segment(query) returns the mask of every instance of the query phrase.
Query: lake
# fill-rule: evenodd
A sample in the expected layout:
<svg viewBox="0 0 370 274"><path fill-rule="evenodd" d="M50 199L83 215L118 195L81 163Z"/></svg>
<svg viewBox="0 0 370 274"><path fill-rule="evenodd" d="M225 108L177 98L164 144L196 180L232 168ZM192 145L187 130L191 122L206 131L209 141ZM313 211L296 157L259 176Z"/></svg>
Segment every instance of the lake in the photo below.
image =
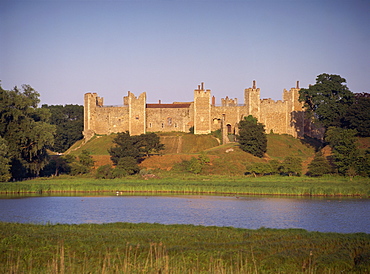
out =
<svg viewBox="0 0 370 274"><path fill-rule="evenodd" d="M93 223L127 222L136 223L187 224L210 226L230 226L240 228L257 229L261 227L276 228L301 228L310 231L349 233L361 232L370 233L370 199L328 198L304 198L253 196L238 197L210 196L195 195L189 196L119 196L112 196L32 197L4 198L0 199L0 221L7 222L32 223L66 223L70 224Z"/></svg>

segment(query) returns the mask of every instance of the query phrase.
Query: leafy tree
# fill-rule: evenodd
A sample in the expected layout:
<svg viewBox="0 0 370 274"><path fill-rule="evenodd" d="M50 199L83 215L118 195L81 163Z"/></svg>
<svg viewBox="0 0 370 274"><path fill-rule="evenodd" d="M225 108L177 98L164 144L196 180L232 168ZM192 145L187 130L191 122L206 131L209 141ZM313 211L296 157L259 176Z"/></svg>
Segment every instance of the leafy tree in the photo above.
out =
<svg viewBox="0 0 370 274"><path fill-rule="evenodd" d="M109 165L105 165L101 166L97 169L95 177L98 179L112 179L113 177L113 170L112 166L108 164Z"/></svg>
<svg viewBox="0 0 370 274"><path fill-rule="evenodd" d="M10 168L8 156L8 147L6 143L6 140L4 139L0 136L0 182L4 182L8 181L11 177L10 172L9 173Z"/></svg>
<svg viewBox="0 0 370 274"><path fill-rule="evenodd" d="M49 162L40 173L40 176L58 176L61 174L70 174L71 170L71 168L70 164L77 159L76 158L76 157L69 155L64 156L56 155L52 155L50 158Z"/></svg>
<svg viewBox="0 0 370 274"><path fill-rule="evenodd" d="M302 159L298 157L288 156L289 157L285 157L281 167L281 173L286 174L287 174L290 176L294 175L299 176L301 175L302 171Z"/></svg>
<svg viewBox="0 0 370 274"><path fill-rule="evenodd" d="M355 136L358 132L356 130L331 127L327 130L325 140L328 142L332 149L334 163L337 169L338 173L345 175L351 167L352 172L356 167L356 163L359 155L359 151L357 147L356 141L357 141Z"/></svg>
<svg viewBox="0 0 370 274"><path fill-rule="evenodd" d="M164 145L160 143L160 139L155 133L143 134L136 136L130 136L129 132L124 132L116 134L117 135L112 142L116 145L108 150L109 153L114 164L117 165L120 158L127 157L133 157L139 163L145 156L149 157L150 153L155 153L160 151L164 149Z"/></svg>
<svg viewBox="0 0 370 274"><path fill-rule="evenodd" d="M201 173L205 165L210 162L210 160L208 156L203 152L198 156L198 158L193 157L188 161L185 162L185 167L187 171L192 173L197 174Z"/></svg>
<svg viewBox="0 0 370 274"><path fill-rule="evenodd" d="M71 170L71 175L78 175L85 174L89 173L94 165L94 162L90 154L87 150L83 150L79 157L78 161L77 162L76 157L74 161L72 160L70 164Z"/></svg>
<svg viewBox="0 0 370 274"><path fill-rule="evenodd" d="M271 167L270 172L272 174L279 174L282 167L282 164L277 160L270 160L269 163L270 169Z"/></svg>
<svg viewBox="0 0 370 274"><path fill-rule="evenodd" d="M239 122L239 134L237 137L239 143L242 150L260 158L264 156L264 154L267 150L267 138L265 132L264 125L258 122L257 119L250 115Z"/></svg>
<svg viewBox="0 0 370 274"><path fill-rule="evenodd" d="M131 157L135 159L136 161L140 161L141 159L140 147L139 138L136 137L138 136L130 136L129 132L128 131L126 132L118 133L116 137L113 139L113 143L116 145L108 150L108 151L111 156L111 160L113 161L114 165L118 164L120 158L127 157Z"/></svg>
<svg viewBox="0 0 370 274"><path fill-rule="evenodd" d="M323 155L321 152L318 152L315 156L314 158L308 166L308 170L307 175L314 177L321 176L325 174L328 174L332 172L332 168L330 164L327 159Z"/></svg>
<svg viewBox="0 0 370 274"><path fill-rule="evenodd" d="M355 102L348 109L344 119L344 124L346 128L353 129L357 129L358 135L362 137L366 137L370 136L370 93L356 93L355 96Z"/></svg>
<svg viewBox="0 0 370 274"><path fill-rule="evenodd" d="M192 173L197 174L201 173L201 172L203 168L203 164L197 158L193 157L188 161L187 161L186 165L186 169L187 171Z"/></svg>
<svg viewBox="0 0 370 274"><path fill-rule="evenodd" d="M300 95L299 101L304 102L305 109L322 124L326 129L331 126L341 127L344 119L349 107L351 106L354 101L354 95L345 84L346 80L338 75L329 74L323 73L325 74L318 75L316 79L316 84L312 85L307 89L302 89L299 91Z"/></svg>
<svg viewBox="0 0 370 274"><path fill-rule="evenodd" d="M120 178L128 175L132 175L137 173L141 170L140 169L137 162L135 158L129 156L127 157L120 158L116 166L116 168L114 168L112 173L114 178Z"/></svg>
<svg viewBox="0 0 370 274"><path fill-rule="evenodd" d="M148 157L150 156L150 153L158 153L163 150L164 150L164 144L162 144L161 145L159 136L154 133L149 133L145 134L141 134L139 137L139 149L141 153Z"/></svg>
<svg viewBox="0 0 370 274"><path fill-rule="evenodd" d="M357 159L356 165L357 169L357 171L356 169L358 175L366 177L370 177L370 148L368 148L362 155L361 153Z"/></svg>
<svg viewBox="0 0 370 274"><path fill-rule="evenodd" d="M94 165L94 161L91 156L89 151L85 150L82 150L82 152L79 156L79 160L81 164L87 167L92 168Z"/></svg>
<svg viewBox="0 0 370 274"><path fill-rule="evenodd" d="M270 174L272 170L272 169L269 163L253 163L247 166L246 174L253 174L256 178L256 176L261 175Z"/></svg>
<svg viewBox="0 0 370 274"><path fill-rule="evenodd" d="M83 138L83 134L82 133L84 125L83 106L79 105L64 105L66 106L58 105L42 105L42 109L43 108L49 109L51 113L50 123L56 126L56 133L54 145L52 148L54 151L61 152L65 151L77 141Z"/></svg>
<svg viewBox="0 0 370 274"><path fill-rule="evenodd" d="M48 156L46 149L52 146L54 141L55 126L49 124L50 111L46 109L37 107L39 102L39 93L34 90L30 85L23 85L21 90L16 87L10 91L4 90L0 85L0 135L7 141L8 149L8 155L11 162L11 173L13 178L19 179L28 176L38 176L40 172L48 162Z"/></svg>

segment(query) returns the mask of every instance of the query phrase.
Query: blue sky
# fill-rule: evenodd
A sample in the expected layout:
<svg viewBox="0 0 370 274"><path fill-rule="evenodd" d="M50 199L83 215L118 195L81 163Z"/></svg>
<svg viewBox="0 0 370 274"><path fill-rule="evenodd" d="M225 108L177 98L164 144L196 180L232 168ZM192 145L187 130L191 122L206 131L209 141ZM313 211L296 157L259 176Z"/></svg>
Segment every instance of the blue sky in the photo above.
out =
<svg viewBox="0 0 370 274"><path fill-rule="evenodd" d="M370 1L348 0L325 1L281 0L236 1L232 0L214 1L199 0L133 1L86 1L51 0L35 1L1 0L0 5L0 77L2 88L9 89L27 83L41 94L41 104L83 104L83 95L87 92L97 92L107 105L122 105L122 98L130 91L137 95L146 90L148 102L193 101L193 91L201 82L205 82L205 87L212 90L218 104L223 97L238 98L239 103L243 103L243 91L252 85L254 79L261 90L261 98L281 99L283 88L290 89L299 79L301 88L315 83L316 76L322 73L338 74L346 78L348 87L354 92L370 92Z"/></svg>

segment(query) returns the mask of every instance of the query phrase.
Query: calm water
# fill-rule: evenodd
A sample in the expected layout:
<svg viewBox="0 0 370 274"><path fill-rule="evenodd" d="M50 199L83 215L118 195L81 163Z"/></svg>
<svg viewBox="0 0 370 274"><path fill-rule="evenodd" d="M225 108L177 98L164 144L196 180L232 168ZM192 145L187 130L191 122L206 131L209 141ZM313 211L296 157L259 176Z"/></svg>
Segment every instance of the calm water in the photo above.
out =
<svg viewBox="0 0 370 274"><path fill-rule="evenodd" d="M250 197L190 196L96 196L94 197L30 197L7 199L0 199L0 221L9 222L32 223L67 223L71 224L88 223L126 222L139 223L143 222L169 224L189 224L211 226L229 226L254 229L262 227L277 228L301 228L311 231L351 233L360 232L370 233L370 199L329 199Z"/></svg>

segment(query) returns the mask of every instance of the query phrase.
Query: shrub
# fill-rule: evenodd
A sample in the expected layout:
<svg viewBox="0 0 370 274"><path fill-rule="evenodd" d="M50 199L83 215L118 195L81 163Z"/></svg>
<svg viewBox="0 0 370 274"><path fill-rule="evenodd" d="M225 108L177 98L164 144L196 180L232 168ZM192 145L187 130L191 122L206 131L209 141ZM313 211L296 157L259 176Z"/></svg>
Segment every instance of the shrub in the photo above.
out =
<svg viewBox="0 0 370 274"><path fill-rule="evenodd" d="M132 175L137 173L141 170L140 169L135 158L128 156L129 157L124 157L119 159L116 167L113 171L113 176L116 178L120 178L128 175Z"/></svg>
<svg viewBox="0 0 370 274"><path fill-rule="evenodd" d="M321 152L318 152L315 156L314 158L308 166L308 170L307 175L314 177L322 176L322 175L331 173L332 172L332 168L326 157L323 156Z"/></svg>
<svg viewBox="0 0 370 274"><path fill-rule="evenodd" d="M113 169L110 164L101 166L97 169L95 177L98 179L110 179L114 178L113 175Z"/></svg>

